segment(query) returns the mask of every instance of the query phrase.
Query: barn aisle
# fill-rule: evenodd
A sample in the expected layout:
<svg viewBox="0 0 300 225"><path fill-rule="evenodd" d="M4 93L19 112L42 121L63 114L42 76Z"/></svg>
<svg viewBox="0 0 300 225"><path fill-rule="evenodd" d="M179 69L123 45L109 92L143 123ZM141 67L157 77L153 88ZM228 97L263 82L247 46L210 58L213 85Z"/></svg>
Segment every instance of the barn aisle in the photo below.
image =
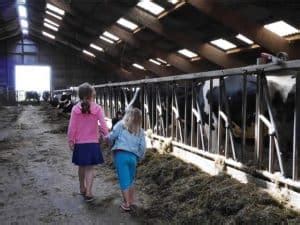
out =
<svg viewBox="0 0 300 225"><path fill-rule="evenodd" d="M42 106L23 106L21 107L11 107L0 110L1 126L2 133L6 133L9 129L9 136L0 134L0 216L1 224L140 224L129 214L120 212L119 205L121 201L117 184L112 170L104 167L98 167L94 187L94 193L97 197L96 201L92 204L86 204L78 193L77 174L76 168L70 162L71 153L67 147L65 132L60 127L66 127L66 120L62 121L50 121L45 110Z"/></svg>

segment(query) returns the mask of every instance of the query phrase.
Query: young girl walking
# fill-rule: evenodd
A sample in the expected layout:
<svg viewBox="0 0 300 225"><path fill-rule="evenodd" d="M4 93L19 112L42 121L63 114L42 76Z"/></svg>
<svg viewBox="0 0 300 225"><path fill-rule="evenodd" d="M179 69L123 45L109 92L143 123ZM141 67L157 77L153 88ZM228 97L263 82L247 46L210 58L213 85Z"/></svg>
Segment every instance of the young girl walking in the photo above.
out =
<svg viewBox="0 0 300 225"><path fill-rule="evenodd" d="M94 165L101 164L104 162L99 143L100 134L105 136L109 133L104 118L104 114L102 108L94 102L96 91L89 83L84 83L79 86L78 94L81 101L72 108L71 116L68 129L68 140L69 146L73 153L72 162L78 166L78 172L80 188L80 192L84 197L87 202L94 200L92 192L92 188L94 177Z"/></svg>
<svg viewBox="0 0 300 225"><path fill-rule="evenodd" d="M114 157L114 161L118 178L124 201L120 206L124 211L130 211L131 207L134 203L134 183L136 172L137 163L144 157L145 151L145 141L144 130L141 128L142 124L142 114L140 110L136 108L128 110L123 119L116 124L113 129L109 134L108 139L112 145L112 149Z"/></svg>

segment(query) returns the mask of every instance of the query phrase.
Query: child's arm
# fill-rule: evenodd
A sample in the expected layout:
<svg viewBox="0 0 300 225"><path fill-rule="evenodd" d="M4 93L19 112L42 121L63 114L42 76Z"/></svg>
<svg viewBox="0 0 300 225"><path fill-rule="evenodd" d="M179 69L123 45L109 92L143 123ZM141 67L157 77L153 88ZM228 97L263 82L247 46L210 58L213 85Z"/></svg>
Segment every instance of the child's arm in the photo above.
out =
<svg viewBox="0 0 300 225"><path fill-rule="evenodd" d="M67 135L68 139L69 146L71 150L73 150L75 142L76 128L76 121L77 117L76 113L72 110L70 119L68 129Z"/></svg>
<svg viewBox="0 0 300 225"><path fill-rule="evenodd" d="M100 124L99 128L100 136L104 136L104 137L108 135L108 129L105 121L104 114L102 107L100 105L100 109L98 115L98 119Z"/></svg>
<svg viewBox="0 0 300 225"><path fill-rule="evenodd" d="M122 123L119 121L113 128L113 129L109 134L107 137L108 141L109 139L110 144L113 144L117 138L120 133L120 132L122 128Z"/></svg>

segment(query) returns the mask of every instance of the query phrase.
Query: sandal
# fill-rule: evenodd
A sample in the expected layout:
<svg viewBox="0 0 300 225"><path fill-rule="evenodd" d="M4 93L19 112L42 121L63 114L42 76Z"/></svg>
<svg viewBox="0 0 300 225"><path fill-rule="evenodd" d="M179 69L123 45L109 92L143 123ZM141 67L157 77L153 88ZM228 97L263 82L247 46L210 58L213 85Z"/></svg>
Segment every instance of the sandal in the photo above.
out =
<svg viewBox="0 0 300 225"><path fill-rule="evenodd" d="M124 210L126 212L132 211L131 210L131 208L126 206L125 203L121 203L120 206L120 208Z"/></svg>
<svg viewBox="0 0 300 225"><path fill-rule="evenodd" d="M94 196L86 196L85 194L84 198L85 202L91 202L95 200Z"/></svg>

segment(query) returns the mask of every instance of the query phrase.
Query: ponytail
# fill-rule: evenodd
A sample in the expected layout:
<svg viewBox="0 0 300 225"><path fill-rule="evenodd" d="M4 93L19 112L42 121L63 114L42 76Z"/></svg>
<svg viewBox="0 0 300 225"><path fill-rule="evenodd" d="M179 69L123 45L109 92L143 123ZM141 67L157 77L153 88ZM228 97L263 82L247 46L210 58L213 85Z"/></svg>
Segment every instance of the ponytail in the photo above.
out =
<svg viewBox="0 0 300 225"><path fill-rule="evenodd" d="M88 100L84 99L81 104L81 112L84 114L88 113L88 114L92 113L90 111L90 104Z"/></svg>
<svg viewBox="0 0 300 225"><path fill-rule="evenodd" d="M95 89L88 83L84 83L80 85L79 88L78 92L80 100L81 100L81 112L84 114L89 114L91 113L90 108L90 100L95 94Z"/></svg>

